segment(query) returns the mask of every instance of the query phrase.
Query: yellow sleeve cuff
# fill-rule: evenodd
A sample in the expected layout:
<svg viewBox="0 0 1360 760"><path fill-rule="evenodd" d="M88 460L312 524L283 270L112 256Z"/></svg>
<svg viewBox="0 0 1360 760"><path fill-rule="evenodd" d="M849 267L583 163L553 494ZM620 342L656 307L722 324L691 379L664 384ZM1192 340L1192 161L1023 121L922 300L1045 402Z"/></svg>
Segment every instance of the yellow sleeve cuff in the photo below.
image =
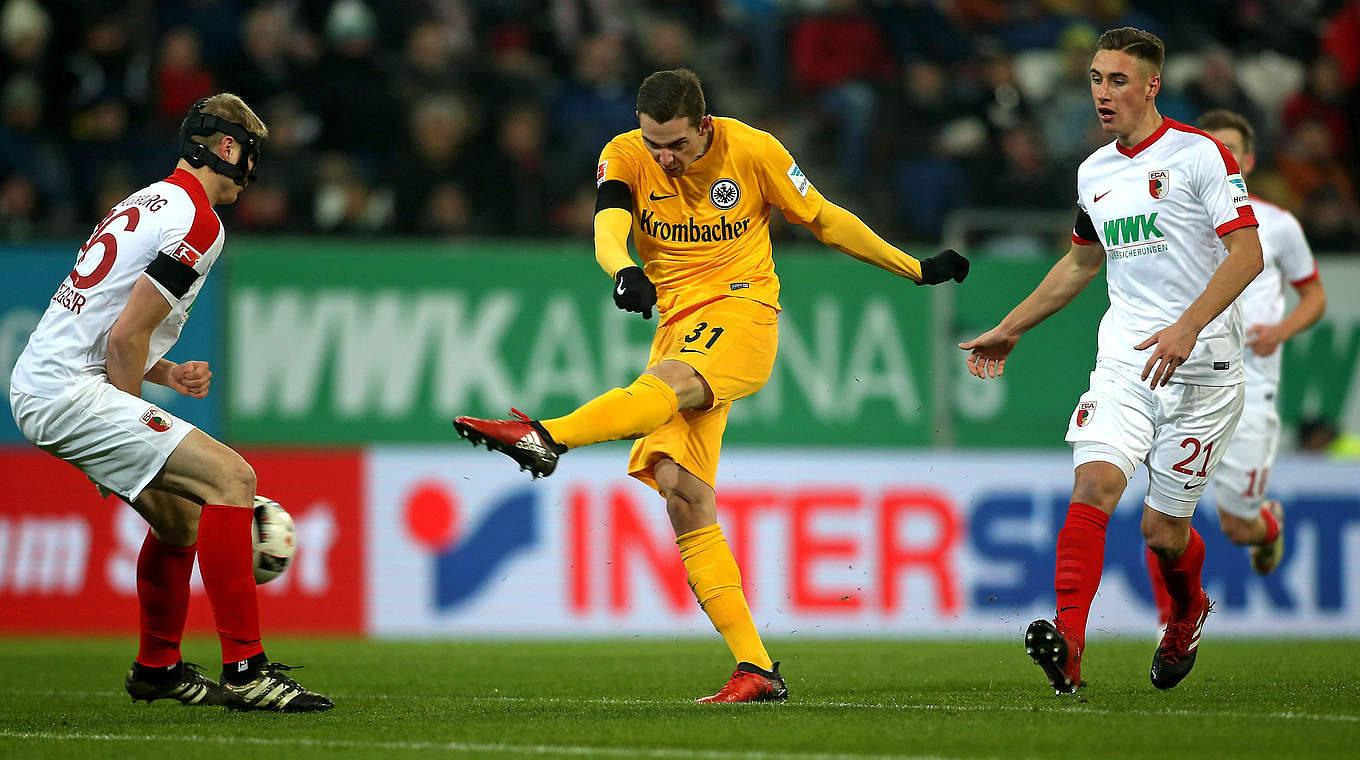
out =
<svg viewBox="0 0 1360 760"><path fill-rule="evenodd" d="M637 266L628 253L627 241L632 225L632 215L630 211L620 208L610 208L601 209L594 217L594 239L596 260L601 267L611 278L615 277L618 271L629 266Z"/></svg>
<svg viewBox="0 0 1360 760"><path fill-rule="evenodd" d="M887 243L854 214L828 201L824 201L821 211L808 227L825 244L855 258L916 282L920 282L922 276L920 262L914 257Z"/></svg>

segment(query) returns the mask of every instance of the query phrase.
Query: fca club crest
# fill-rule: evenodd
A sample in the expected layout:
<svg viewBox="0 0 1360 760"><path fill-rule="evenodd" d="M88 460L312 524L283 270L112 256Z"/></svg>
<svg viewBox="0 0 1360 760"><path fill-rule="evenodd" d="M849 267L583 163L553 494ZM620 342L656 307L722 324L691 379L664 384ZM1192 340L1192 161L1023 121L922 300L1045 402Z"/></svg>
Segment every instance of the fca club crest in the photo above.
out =
<svg viewBox="0 0 1360 760"><path fill-rule="evenodd" d="M1080 403L1076 415L1076 426L1083 427L1089 423L1094 414L1096 407L1096 401L1085 401Z"/></svg>
<svg viewBox="0 0 1360 760"><path fill-rule="evenodd" d="M1159 200L1165 198L1169 191L1169 170L1158 170L1149 172L1148 179L1148 186L1151 197Z"/></svg>

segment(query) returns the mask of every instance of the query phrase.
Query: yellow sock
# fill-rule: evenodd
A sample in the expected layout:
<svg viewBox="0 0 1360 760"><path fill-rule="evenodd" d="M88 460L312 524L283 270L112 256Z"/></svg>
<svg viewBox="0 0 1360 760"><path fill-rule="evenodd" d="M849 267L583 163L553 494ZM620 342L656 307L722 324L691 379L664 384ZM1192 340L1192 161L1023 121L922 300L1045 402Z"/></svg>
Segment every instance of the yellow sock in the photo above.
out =
<svg viewBox="0 0 1360 760"><path fill-rule="evenodd" d="M640 438L658 429L672 418L678 411L678 402L675 392L663 381L654 375L644 374L626 388L615 388L589 401L566 416L539 422L556 442L569 448L575 448L605 441Z"/></svg>
<svg viewBox="0 0 1360 760"><path fill-rule="evenodd" d="M716 524L680 535L676 541L688 574L689 583L702 607L738 662L748 662L769 671L773 664L760 639L742 589L740 572L719 525Z"/></svg>

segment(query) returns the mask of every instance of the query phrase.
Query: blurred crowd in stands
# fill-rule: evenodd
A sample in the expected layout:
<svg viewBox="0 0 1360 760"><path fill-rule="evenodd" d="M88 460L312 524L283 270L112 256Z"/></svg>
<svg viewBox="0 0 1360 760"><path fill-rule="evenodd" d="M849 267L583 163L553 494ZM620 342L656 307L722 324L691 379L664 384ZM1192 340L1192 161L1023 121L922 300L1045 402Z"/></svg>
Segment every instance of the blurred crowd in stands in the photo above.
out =
<svg viewBox="0 0 1360 760"><path fill-rule="evenodd" d="M1076 164L1103 142L1090 99L1087 72L1095 39L1103 29L1131 24L1157 33L1169 46L1161 113L1191 124L1202 111L1223 106L1246 114L1259 128L1258 169L1249 181L1253 193L1298 213L1316 250L1360 253L1360 0L583 0L0 0L0 240L83 235L108 207L131 191L169 172L184 111L200 96L227 89L244 97L271 127L257 184L223 215L235 233L588 236L594 204L594 162L608 138L636 127L634 100L639 80L654 70L687 66L703 77L712 113L738 117L781 137L815 185L896 241L936 242L949 212L966 207L1073 211Z"/></svg>

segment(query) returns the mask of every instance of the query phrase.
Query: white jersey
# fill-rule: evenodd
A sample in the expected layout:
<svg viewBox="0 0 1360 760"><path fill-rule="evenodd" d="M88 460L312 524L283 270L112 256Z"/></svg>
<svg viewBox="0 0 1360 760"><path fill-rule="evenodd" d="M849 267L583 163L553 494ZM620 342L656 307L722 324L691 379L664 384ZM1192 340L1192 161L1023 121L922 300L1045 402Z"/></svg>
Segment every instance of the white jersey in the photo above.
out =
<svg viewBox="0 0 1360 760"><path fill-rule="evenodd" d="M1227 253L1220 238L1233 230L1257 224L1238 165L1225 147L1201 131L1168 119L1144 141L1131 149L1114 142L1099 149L1081 164L1077 175L1078 203L1082 211L1072 237L1078 244L1102 244L1106 252L1109 306L1099 328L1098 358L1116 361L1141 373L1152 350L1136 351L1134 347L1156 332L1173 324L1201 294ZM1243 382L1243 326L1235 303L1204 327L1186 363L1177 368L1171 382L1200 385L1229 385Z"/></svg>
<svg viewBox="0 0 1360 760"><path fill-rule="evenodd" d="M1297 287L1318 277L1316 264L1300 223L1291 213L1275 205L1253 198L1253 206L1260 224L1259 231L1264 257L1264 270L1243 292L1238 301L1245 328L1258 324L1275 325L1283 319L1286 313L1285 282ZM1249 403L1256 401L1273 401L1280 380L1282 351L1278 349L1268 356L1260 356L1247 347L1244 356Z"/></svg>
<svg viewBox="0 0 1360 760"><path fill-rule="evenodd" d="M179 168L172 175L141 190L114 206L81 248L73 271L60 285L12 371L11 386L28 395L54 399L81 377L105 373L108 334L129 300L134 283L145 273L172 307L151 337L145 373L175 344L207 274L223 248L224 230L197 177Z"/></svg>

